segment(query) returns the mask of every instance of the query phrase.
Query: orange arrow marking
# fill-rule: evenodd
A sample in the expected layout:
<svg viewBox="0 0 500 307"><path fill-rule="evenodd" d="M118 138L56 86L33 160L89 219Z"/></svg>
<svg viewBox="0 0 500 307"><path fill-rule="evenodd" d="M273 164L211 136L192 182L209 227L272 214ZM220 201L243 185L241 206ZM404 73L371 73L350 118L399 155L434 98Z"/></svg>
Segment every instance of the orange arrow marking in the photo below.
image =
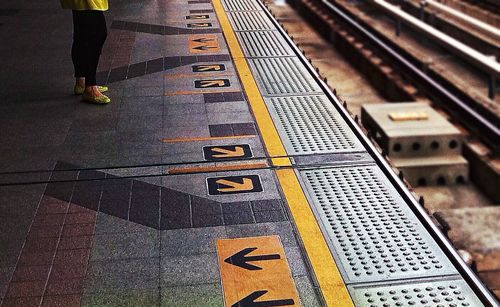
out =
<svg viewBox="0 0 500 307"><path fill-rule="evenodd" d="M216 52L220 52L220 46L218 42L218 39L216 35L208 34L203 35L194 35L189 37L189 49L191 53L199 53Z"/></svg>
<svg viewBox="0 0 500 307"><path fill-rule="evenodd" d="M198 67L198 71L219 71L223 68L219 65L199 65Z"/></svg>
<svg viewBox="0 0 500 307"><path fill-rule="evenodd" d="M243 178L243 183L239 183L223 179L216 180L217 184L228 186L228 188L218 188L217 190L222 193L241 191L250 191L254 189L254 186L252 180L247 178Z"/></svg>
<svg viewBox="0 0 500 307"><path fill-rule="evenodd" d="M216 41L216 38L211 38L201 37L203 38L192 39L193 42L201 43L205 43L212 42Z"/></svg>
<svg viewBox="0 0 500 307"><path fill-rule="evenodd" d="M210 87L222 87L225 85L225 81L223 80L205 80L200 82L200 86L203 88Z"/></svg>
<svg viewBox="0 0 500 307"><path fill-rule="evenodd" d="M236 146L234 151L221 148L212 148L211 150L215 152L217 152L220 154L214 154L213 157L218 158L219 158L240 157L245 155L244 149L242 147Z"/></svg>
<svg viewBox="0 0 500 307"><path fill-rule="evenodd" d="M206 46L202 45L204 46L197 46L192 48L192 49L202 51L206 51L212 49L220 49L216 46Z"/></svg>
<svg viewBox="0 0 500 307"><path fill-rule="evenodd" d="M193 23L189 25L192 27L199 27L203 28L206 27L210 27L210 24L208 23Z"/></svg>

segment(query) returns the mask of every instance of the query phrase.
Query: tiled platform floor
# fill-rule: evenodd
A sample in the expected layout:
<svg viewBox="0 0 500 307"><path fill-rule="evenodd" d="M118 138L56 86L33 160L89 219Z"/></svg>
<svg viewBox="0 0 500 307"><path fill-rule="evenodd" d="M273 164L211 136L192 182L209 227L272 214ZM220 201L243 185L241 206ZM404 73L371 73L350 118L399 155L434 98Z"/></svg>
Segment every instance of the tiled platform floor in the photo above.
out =
<svg viewBox="0 0 500 307"><path fill-rule="evenodd" d="M300 246L272 172L264 170L247 172L260 176L265 191L257 195L207 196L206 177L226 175L222 173L167 176L168 163L203 162L202 146L223 145L232 137L240 144L250 144L254 158L266 156L210 2L167 0L141 1L123 0L111 1L111 9L106 15L109 33L99 67L99 79L110 86L111 104L103 107L81 103L78 97L72 96L72 66L69 54L71 41L71 13L60 9L57 1L4 0L0 4L0 53L4 60L0 68L0 183L52 181L48 184L29 184L0 187L0 303L1 307L20 306L204 306L224 306L214 239L269 235L279 235L284 246L294 280L303 306L320 306L316 291L303 259ZM192 65L208 65L223 64L226 70L211 75L229 80L230 86L207 92L189 86L192 79L205 80L203 73L193 73ZM190 53L187 47L191 35L215 34L219 44L218 52ZM185 15L207 14L212 27L208 29L193 29ZM200 137L203 141L165 141ZM19 173L27 170L44 170L49 172ZM126 166L119 169L101 169L109 166ZM62 171L75 168L82 171Z"/></svg>

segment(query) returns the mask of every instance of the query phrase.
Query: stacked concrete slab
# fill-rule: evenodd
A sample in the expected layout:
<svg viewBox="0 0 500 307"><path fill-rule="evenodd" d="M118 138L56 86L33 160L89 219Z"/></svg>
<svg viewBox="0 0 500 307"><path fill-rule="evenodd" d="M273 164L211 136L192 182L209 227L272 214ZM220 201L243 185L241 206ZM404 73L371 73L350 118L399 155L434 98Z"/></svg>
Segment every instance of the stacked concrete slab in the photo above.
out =
<svg viewBox="0 0 500 307"><path fill-rule="evenodd" d="M449 123L446 119L427 104L422 102L409 103L372 104L362 106L362 121L364 125L373 135L382 148L386 151L396 167L402 171L409 182L414 186L454 184L467 182L469 173L468 162L461 156L462 146L462 136L459 130Z"/></svg>

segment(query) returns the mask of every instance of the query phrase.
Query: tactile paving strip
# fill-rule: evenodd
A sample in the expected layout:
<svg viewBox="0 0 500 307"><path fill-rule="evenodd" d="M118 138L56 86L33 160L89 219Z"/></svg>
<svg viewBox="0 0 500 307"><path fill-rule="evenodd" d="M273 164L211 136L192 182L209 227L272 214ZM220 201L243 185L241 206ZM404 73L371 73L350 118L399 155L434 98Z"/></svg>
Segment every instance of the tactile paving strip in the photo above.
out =
<svg viewBox="0 0 500 307"><path fill-rule="evenodd" d="M426 282L422 283L414 282L397 285L371 286L350 287L350 291L354 302L356 306L369 307L404 306L414 306L437 307L451 306L453 307L466 306L475 307L483 305L467 284L462 280L440 280L438 281Z"/></svg>
<svg viewBox="0 0 500 307"><path fill-rule="evenodd" d="M254 1L250 0L223 0L223 5L226 11L251 11L260 10L260 8L258 4Z"/></svg>
<svg viewBox="0 0 500 307"><path fill-rule="evenodd" d="M293 52L286 42L278 32L274 31L257 31L253 32L238 32L238 37L241 44L247 57L269 57L290 56L294 56Z"/></svg>
<svg viewBox="0 0 500 307"><path fill-rule="evenodd" d="M229 14L233 27L234 31L244 31L273 30L274 28L273 24L267 17L264 12L260 11L250 11L246 12L230 12Z"/></svg>
<svg viewBox="0 0 500 307"><path fill-rule="evenodd" d="M391 184L376 165L368 163L364 165L334 167L300 172L322 226L326 231L331 248L356 306L472 306L481 306L480 302L465 282L459 278L458 273ZM259 12L246 12L251 14L231 13L231 19L241 44L250 63L266 102L289 154L350 152L364 149L347 125L326 98L313 92L321 90L297 58L286 58L294 55L282 49L284 45L274 32L258 30L273 30L272 26L264 20ZM243 0L224 0L227 10L251 10L252 8L238 2ZM309 96L297 96L302 94L313 94ZM429 280L440 278L435 282Z"/></svg>
<svg viewBox="0 0 500 307"><path fill-rule="evenodd" d="M367 166L343 167L302 171L301 175L306 183L307 190L325 231L335 257L342 270L346 284L440 276L458 273L393 187L376 165Z"/></svg>
<svg viewBox="0 0 500 307"><path fill-rule="evenodd" d="M294 94L319 93L321 90L316 82L297 58L285 57L280 58L266 58L250 59L249 61L254 70L254 75L258 80L263 95L287 95Z"/></svg>
<svg viewBox="0 0 500 307"><path fill-rule="evenodd" d="M334 153L364 151L364 148L338 113L325 96L314 95L312 96L300 96L274 97L266 99L271 114L285 145L288 154L295 155L301 154Z"/></svg>

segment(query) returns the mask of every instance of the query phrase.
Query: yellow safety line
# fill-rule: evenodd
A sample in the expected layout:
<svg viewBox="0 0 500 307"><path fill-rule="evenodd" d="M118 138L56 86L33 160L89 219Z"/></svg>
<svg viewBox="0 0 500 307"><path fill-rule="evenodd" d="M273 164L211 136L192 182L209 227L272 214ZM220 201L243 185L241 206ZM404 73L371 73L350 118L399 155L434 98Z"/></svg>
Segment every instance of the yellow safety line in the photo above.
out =
<svg viewBox="0 0 500 307"><path fill-rule="evenodd" d="M292 169L281 169L275 171L293 217L324 298L327 306L354 306L351 298L330 251L316 219L310 207L296 175ZM225 12L220 0L213 0L213 5L241 81L254 115L266 148L270 156L287 156L286 152L259 90L255 80L242 51L237 38ZM273 165L278 166L291 166L290 158L271 158Z"/></svg>
<svg viewBox="0 0 500 307"><path fill-rule="evenodd" d="M240 135L236 136L232 136L212 137L193 137L185 138L165 139L160 140L165 143L187 142L202 141L222 140L231 139L249 138L253 138L257 136L255 135Z"/></svg>

